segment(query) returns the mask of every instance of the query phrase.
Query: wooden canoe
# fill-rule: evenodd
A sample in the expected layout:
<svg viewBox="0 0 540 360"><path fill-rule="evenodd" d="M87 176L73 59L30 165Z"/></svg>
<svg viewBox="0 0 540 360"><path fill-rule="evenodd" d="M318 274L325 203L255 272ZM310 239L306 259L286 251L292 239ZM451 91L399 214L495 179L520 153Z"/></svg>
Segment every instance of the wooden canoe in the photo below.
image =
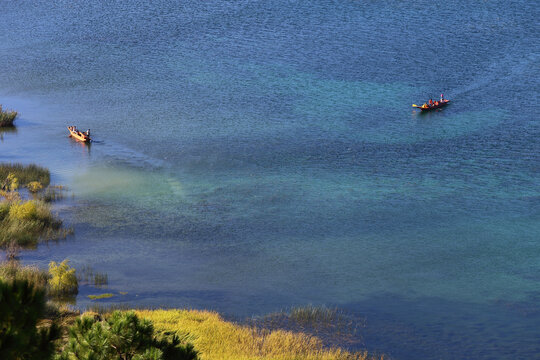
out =
<svg viewBox="0 0 540 360"><path fill-rule="evenodd" d="M434 110L445 106L451 101L447 99L442 100L444 101L439 101L437 105L433 104L434 105L426 107L416 106L422 111L429 111Z"/></svg>
<svg viewBox="0 0 540 360"><path fill-rule="evenodd" d="M69 133L70 131L70 135L69 136L79 141L84 142L91 142L91 138L84 133L77 130L72 130L69 126L68 129Z"/></svg>

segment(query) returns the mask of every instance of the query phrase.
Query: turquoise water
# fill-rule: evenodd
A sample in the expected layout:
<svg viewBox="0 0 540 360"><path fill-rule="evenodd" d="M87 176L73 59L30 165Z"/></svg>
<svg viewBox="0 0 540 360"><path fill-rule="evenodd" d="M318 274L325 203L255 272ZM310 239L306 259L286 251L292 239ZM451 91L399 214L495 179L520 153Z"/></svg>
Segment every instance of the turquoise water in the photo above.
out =
<svg viewBox="0 0 540 360"><path fill-rule="evenodd" d="M24 254L24 260L45 266L50 260L69 257L74 266L90 265L109 276L109 290L127 292L103 303L127 302L135 306L209 307L239 319L310 303L337 306L365 319L366 327L359 332L359 346L401 358L531 358L539 355L540 293L540 218L539 135L537 95L540 63L537 6L531 2L377 3L210 1L181 4L170 1L89 2L3 1L0 28L0 103L20 111L17 131L0 133L0 161L36 162L51 168L54 182L67 185L74 196L57 205L57 211L75 230L75 236ZM410 107L442 92L454 102L441 112L420 115ZM92 129L96 142L89 148L67 139L66 125ZM85 296L98 290L83 286L77 302L83 307L91 303Z"/></svg>

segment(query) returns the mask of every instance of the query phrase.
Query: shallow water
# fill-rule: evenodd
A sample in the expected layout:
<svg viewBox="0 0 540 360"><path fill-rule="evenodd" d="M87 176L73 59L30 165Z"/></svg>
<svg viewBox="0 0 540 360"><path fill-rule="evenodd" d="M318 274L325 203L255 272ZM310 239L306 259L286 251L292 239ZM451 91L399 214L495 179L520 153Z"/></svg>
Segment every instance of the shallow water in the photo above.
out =
<svg viewBox="0 0 540 360"><path fill-rule="evenodd" d="M100 303L128 302L133 305L211 308L239 318L309 303L336 305L367 319L361 334L366 348L402 358L482 358L533 357L539 353L540 235L539 132L536 93L539 75L538 8L527 1L438 4L389 2L378 4L314 2L193 2L181 5L174 2L3 2L0 29L0 103L21 113L16 132L0 133L0 161L36 162L51 169L54 182L67 185L74 196L57 205L59 213L75 230L75 236L24 254L25 261L46 265L49 260L69 257L74 266L90 265L109 276L109 290L128 292ZM437 113L418 114L410 106L442 92L454 102ZM96 142L88 147L67 139L65 126L73 124L92 129ZM85 286L77 300L83 308L92 302L85 296L99 291Z"/></svg>

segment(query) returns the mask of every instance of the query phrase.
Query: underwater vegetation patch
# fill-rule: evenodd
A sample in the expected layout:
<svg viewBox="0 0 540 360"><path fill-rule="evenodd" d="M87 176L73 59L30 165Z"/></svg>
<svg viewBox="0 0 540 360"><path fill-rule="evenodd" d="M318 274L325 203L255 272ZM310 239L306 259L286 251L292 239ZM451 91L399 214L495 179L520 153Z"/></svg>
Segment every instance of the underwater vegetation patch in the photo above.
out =
<svg viewBox="0 0 540 360"><path fill-rule="evenodd" d="M115 296L115 294L111 293L103 293L105 294L93 295L88 295L88 299L89 298L93 300L97 300L101 299L110 298Z"/></svg>
<svg viewBox="0 0 540 360"><path fill-rule="evenodd" d="M77 277L80 283L84 283L88 285L97 287L99 288L108 286L108 275L105 273L101 273L96 271L89 265L84 265L81 269L77 270Z"/></svg>
<svg viewBox="0 0 540 360"><path fill-rule="evenodd" d="M354 317L337 308L329 308L325 306L317 306L309 304L305 306L293 307L289 310L284 310L266 315L265 316L251 319L247 322L250 326L259 327L271 330L283 329L292 331L309 333L323 340L325 344L329 344L337 346L350 345L360 345L362 341L358 331L365 326L365 319Z"/></svg>

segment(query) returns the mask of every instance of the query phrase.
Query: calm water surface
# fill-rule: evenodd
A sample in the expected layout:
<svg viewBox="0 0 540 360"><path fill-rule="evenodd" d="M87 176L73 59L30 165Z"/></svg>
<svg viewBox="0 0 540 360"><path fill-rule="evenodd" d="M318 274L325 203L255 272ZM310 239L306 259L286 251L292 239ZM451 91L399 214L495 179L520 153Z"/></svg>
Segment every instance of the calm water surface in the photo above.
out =
<svg viewBox="0 0 540 360"><path fill-rule="evenodd" d="M24 253L24 261L42 265L68 257L76 268L88 264L109 276L109 291L128 293L106 300L110 303L127 302L134 306L208 307L238 319L311 303L340 307L365 319L359 346L403 359L534 358L540 354L540 130L537 111L540 72L539 7L531 1L380 2L280 1L195 1L184 3L169 1L0 1L0 103L21 113L16 131L0 133L0 161L35 162L51 168L54 182L67 185L75 196L57 205L57 212L76 230L73 238ZM421 116L410 107L442 92L454 102L442 111ZM67 139L66 125L92 129L96 141L90 148ZM82 287L77 303L84 307L97 289Z"/></svg>

